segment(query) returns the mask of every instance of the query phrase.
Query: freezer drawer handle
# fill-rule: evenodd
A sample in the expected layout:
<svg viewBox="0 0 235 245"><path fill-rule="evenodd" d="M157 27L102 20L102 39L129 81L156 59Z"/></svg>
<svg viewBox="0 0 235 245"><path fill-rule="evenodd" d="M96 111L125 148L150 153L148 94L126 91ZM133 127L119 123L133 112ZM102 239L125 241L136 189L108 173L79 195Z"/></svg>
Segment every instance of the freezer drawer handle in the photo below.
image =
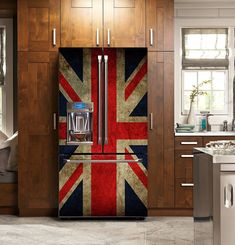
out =
<svg viewBox="0 0 235 245"><path fill-rule="evenodd" d="M90 160L86 159L82 160L83 159L79 160L75 160L65 159L66 162L73 163L135 163L142 162L142 159L128 160L123 160L125 159L121 160L121 159L116 160L112 159L108 160Z"/></svg>
<svg viewBox="0 0 235 245"><path fill-rule="evenodd" d="M193 158L195 156L193 155L189 155L185 154L187 155L182 154L181 157L182 158Z"/></svg>
<svg viewBox="0 0 235 245"><path fill-rule="evenodd" d="M230 184L229 184L225 186L224 189L224 204L225 208L232 208L233 204L233 186Z"/></svg>
<svg viewBox="0 0 235 245"><path fill-rule="evenodd" d="M101 99L102 101L101 90L101 74L102 76L101 67L102 57L100 54L98 57L98 144L101 145L102 143L102 103Z"/></svg>
<svg viewBox="0 0 235 245"><path fill-rule="evenodd" d="M193 187L195 185L192 183L181 183L181 187Z"/></svg>
<svg viewBox="0 0 235 245"><path fill-rule="evenodd" d="M105 121L104 138L104 144L108 144L108 56L106 55L104 56L105 70Z"/></svg>
<svg viewBox="0 0 235 245"><path fill-rule="evenodd" d="M181 145L197 145L199 143L195 141L196 142L181 142Z"/></svg>

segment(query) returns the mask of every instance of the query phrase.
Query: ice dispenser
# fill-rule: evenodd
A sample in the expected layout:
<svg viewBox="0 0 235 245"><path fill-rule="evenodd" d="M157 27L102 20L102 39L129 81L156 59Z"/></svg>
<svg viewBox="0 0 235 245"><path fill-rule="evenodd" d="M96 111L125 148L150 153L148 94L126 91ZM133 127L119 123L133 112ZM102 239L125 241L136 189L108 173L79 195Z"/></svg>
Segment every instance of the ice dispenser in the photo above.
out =
<svg viewBox="0 0 235 245"><path fill-rule="evenodd" d="M92 144L93 142L93 132L92 128L93 122L93 103L76 102L74 103L67 103L67 144L82 144L80 143Z"/></svg>

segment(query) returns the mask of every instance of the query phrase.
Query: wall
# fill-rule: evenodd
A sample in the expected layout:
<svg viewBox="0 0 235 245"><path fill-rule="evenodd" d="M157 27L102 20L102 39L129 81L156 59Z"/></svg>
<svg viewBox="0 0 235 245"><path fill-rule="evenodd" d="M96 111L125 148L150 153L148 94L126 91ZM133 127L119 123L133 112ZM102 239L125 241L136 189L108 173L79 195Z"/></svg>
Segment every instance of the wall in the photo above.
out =
<svg viewBox="0 0 235 245"><path fill-rule="evenodd" d="M192 0L176 0L174 5L175 25L175 122L184 123L186 117L181 115L181 96L181 88L180 55L181 46L180 37L180 27L235 27L235 1L227 1L223 0L217 1L208 0L202 1L197 2ZM233 107L232 80L234 76L234 68L231 64L231 71L229 75L229 85L228 104L229 116L222 115L218 116L214 116L210 118L210 122L212 125L212 130L217 130L221 129L223 121L227 119L230 124L233 117ZM234 58L234 49L230 50L230 59L233 60ZM234 28L231 28L232 32L234 32ZM231 43L234 40L230 40Z"/></svg>

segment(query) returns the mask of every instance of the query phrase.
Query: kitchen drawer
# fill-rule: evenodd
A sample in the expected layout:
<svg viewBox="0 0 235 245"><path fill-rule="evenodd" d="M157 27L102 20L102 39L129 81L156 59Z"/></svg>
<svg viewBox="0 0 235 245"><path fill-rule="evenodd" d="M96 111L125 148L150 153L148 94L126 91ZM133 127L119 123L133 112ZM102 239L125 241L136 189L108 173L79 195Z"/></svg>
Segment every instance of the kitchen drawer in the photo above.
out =
<svg viewBox="0 0 235 245"><path fill-rule="evenodd" d="M181 186L184 184L192 184L192 182L186 182L184 178L180 178L182 179L175 179L175 208L193 208L193 187L191 186Z"/></svg>
<svg viewBox="0 0 235 245"><path fill-rule="evenodd" d="M184 137L175 137L175 150L191 150L195 147L201 147L202 145L202 137L186 137L182 136Z"/></svg>
<svg viewBox="0 0 235 245"><path fill-rule="evenodd" d="M187 150L181 151L177 150L179 151L175 151L175 178L183 178L188 181L189 180L190 182L193 178L193 169L192 171L193 163L193 155L191 150Z"/></svg>

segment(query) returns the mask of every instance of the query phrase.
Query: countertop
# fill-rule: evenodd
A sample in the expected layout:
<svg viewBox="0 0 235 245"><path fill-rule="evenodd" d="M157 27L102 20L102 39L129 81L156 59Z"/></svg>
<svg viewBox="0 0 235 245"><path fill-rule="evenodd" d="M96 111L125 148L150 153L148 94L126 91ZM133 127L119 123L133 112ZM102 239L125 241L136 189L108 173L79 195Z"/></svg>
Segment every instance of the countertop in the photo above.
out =
<svg viewBox="0 0 235 245"><path fill-rule="evenodd" d="M175 131L175 136L235 136L235 132L233 131L226 131L228 132L220 131L212 131L208 132L201 132L185 133L176 133Z"/></svg>
<svg viewBox="0 0 235 245"><path fill-rule="evenodd" d="M193 148L204 153L211 155L213 160L213 163L231 163L235 164L235 150L233 151L213 150L208 148L202 147L196 147L198 148Z"/></svg>

